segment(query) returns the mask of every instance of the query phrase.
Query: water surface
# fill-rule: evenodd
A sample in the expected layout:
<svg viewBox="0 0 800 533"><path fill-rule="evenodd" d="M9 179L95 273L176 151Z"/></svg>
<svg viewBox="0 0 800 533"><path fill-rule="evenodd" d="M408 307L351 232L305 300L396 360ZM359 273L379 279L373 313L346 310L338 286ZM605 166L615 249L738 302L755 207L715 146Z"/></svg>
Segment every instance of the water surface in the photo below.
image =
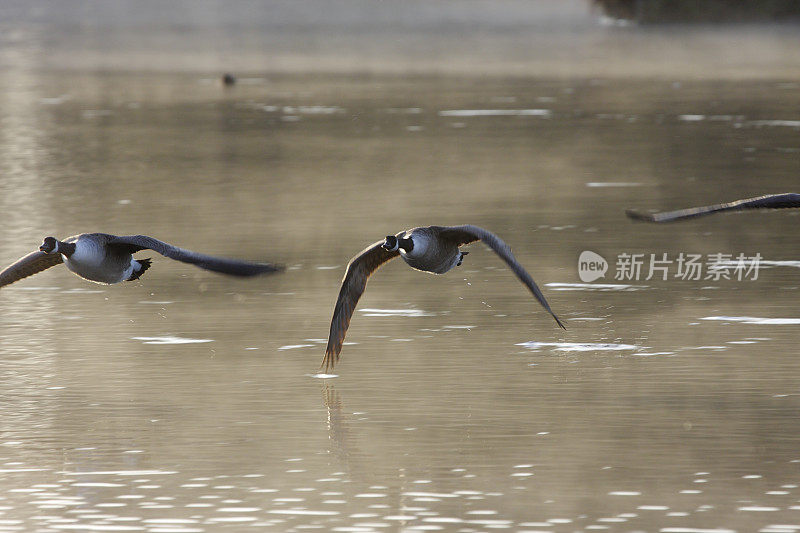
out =
<svg viewBox="0 0 800 533"><path fill-rule="evenodd" d="M8 263L38 246L43 236L93 231L148 234L203 252L286 263L286 273L252 280L228 279L159 257L141 281L110 287L85 283L59 267L2 289L0 321L0 531L393 531L794 531L800 529L798 413L798 212L768 212L726 215L665 226L637 224L624 219L624 208L671 209L797 188L800 106L796 83L782 79L738 80L419 76L263 73L224 91L213 72L133 72L19 67L0 79L0 191L2 262ZM569 329L560 331L495 255L476 244L462 266L441 278L412 271L399 261L386 265L373 277L357 311L334 376L317 375L339 284L347 260L365 246L409 226L464 223L486 226L508 241ZM622 253L677 257L680 253L761 255L765 261L756 280L694 280L650 278L615 279L617 257ZM610 261L606 277L587 284L578 279L577 256L590 249Z"/></svg>

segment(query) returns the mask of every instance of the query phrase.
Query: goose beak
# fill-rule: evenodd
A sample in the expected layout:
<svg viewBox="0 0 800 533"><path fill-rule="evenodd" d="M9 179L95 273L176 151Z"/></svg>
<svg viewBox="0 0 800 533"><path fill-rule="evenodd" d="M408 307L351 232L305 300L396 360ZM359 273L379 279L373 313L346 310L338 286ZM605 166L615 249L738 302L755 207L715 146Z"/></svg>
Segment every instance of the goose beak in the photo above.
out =
<svg viewBox="0 0 800 533"><path fill-rule="evenodd" d="M394 236L386 236L384 243L381 245L385 250L392 251L396 250L398 247L398 239Z"/></svg>
<svg viewBox="0 0 800 533"><path fill-rule="evenodd" d="M44 245L43 245L39 247L39 250L43 252L46 252L46 249Z"/></svg>

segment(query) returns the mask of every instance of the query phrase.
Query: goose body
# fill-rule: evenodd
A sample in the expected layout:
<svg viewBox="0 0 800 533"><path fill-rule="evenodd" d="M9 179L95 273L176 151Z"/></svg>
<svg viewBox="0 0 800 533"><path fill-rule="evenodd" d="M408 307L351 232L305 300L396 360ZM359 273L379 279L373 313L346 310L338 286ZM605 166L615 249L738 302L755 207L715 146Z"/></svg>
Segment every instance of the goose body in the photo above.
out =
<svg viewBox="0 0 800 533"><path fill-rule="evenodd" d="M626 210L626 214L629 218L640 221L655 222L668 222L688 219L708 215L719 212L758 209L800 208L800 193L783 193L781 194L774 194L738 200L731 202L651 214L643 213L633 210Z"/></svg>
<svg viewBox="0 0 800 533"><path fill-rule="evenodd" d="M384 263L399 256L414 269L435 274L443 274L460 264L469 252L461 252L460 246L480 240L500 256L545 309L550 313L561 328L566 329L559 319L553 312L540 290L528 273L515 258L509 246L492 232L474 225L456 226L431 226L409 229L390 236L367 247L349 262L342 282L332 318L329 337L322 365L328 370L338 361L344 339L357 303L364 291L369 276Z"/></svg>
<svg viewBox="0 0 800 533"><path fill-rule="evenodd" d="M74 240L75 249L69 256L56 250L61 257L66 267L75 274L87 280L99 283L112 284L132 279L135 272L141 274L146 267L141 263L134 259L131 253L121 247L108 246L100 236L87 237Z"/></svg>
<svg viewBox="0 0 800 533"><path fill-rule="evenodd" d="M84 233L60 241L52 237L47 237L37 251L28 254L0 272L0 287L7 285L61 263L78 276L92 282L111 284L138 279L151 265L151 259L134 259L133 253L148 249L175 260L192 264L207 270L235 276L250 276L282 270L280 266L263 263L254 263L206 255L183 249L145 235L119 236L103 233Z"/></svg>
<svg viewBox="0 0 800 533"><path fill-rule="evenodd" d="M404 261L410 266L415 269L436 274L444 274L456 266L461 260L462 255L455 241L439 238L439 232L433 227L422 227L405 231L395 236L398 242L397 250ZM414 244L407 244L408 249L399 246L405 241L410 241Z"/></svg>

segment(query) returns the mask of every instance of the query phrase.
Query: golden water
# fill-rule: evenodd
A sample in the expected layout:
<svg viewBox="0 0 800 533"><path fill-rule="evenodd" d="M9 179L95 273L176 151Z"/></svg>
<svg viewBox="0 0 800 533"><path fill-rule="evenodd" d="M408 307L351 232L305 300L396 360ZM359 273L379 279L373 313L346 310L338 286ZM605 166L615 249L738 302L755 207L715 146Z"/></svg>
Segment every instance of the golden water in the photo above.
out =
<svg viewBox="0 0 800 533"><path fill-rule="evenodd" d="M253 75L227 91L206 73L59 71L9 67L0 79L0 262L7 264L38 246L44 236L93 231L145 233L200 252L286 263L284 274L248 280L228 279L159 257L141 281L108 287L86 283L59 267L0 290L0 531L404 531L578 530L657 531L800 529L800 423L798 419L798 212L771 212L724 215L666 226L636 224L624 218L624 208L671 209L799 188L798 85L782 80L629 79L287 74ZM372 278L353 320L335 379L316 377L345 263L366 245L409 226L460 223L483 225L507 240L569 329L561 332L493 253L476 244L462 266L442 277L414 272L399 261L386 265ZM676 256L680 253L761 255L767 261L756 280L614 280L616 259L623 252ZM587 286L578 279L577 257L589 249L610 261L607 277Z"/></svg>

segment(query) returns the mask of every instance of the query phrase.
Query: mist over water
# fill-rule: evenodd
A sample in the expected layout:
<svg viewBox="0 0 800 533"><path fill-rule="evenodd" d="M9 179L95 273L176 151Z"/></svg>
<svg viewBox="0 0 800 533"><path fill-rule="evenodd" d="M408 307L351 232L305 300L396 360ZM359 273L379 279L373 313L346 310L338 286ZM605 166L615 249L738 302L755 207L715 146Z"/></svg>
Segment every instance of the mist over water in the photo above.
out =
<svg viewBox="0 0 800 533"><path fill-rule="evenodd" d="M156 0L123 0L111 3L100 0L70 0L55 7L41 0L7 0L0 8L0 65L84 70L263 73L268 72L375 74L431 74L481 76L611 77L630 76L693 78L795 78L800 70L795 46L800 33L796 25L735 24L728 26L631 26L607 18L585 0L464 0L456 2L342 0L297 2L292 0L253 1L235 0L230 2L178 0L165 4Z"/></svg>
<svg viewBox="0 0 800 533"><path fill-rule="evenodd" d="M800 531L797 379L798 215L793 210L727 214L663 226L626 220L624 209L667 210L797 189L800 172L800 85L795 27L637 28L602 25L583 2L331 3L71 3L6 2L0 9L0 263L10 263L40 245L42 238L91 231L150 235L198 252L287 264L286 273L248 280L226 278L146 252L154 264L139 281L106 287L79 280L61 265L0 290L0 531L491 531ZM467 223L485 226L507 241L568 328L561 331L492 251L476 243L462 265L444 276L427 276L395 260L376 272L361 300L333 375L318 376L340 279L351 256L385 236L413 226ZM676 271L679 254L762 256L757 279L681 279ZM588 283L579 278L578 257L587 249L609 262L604 276ZM617 276L621 254L643 254L640 276ZM666 253L668 278L648 267ZM218 81L226 70L238 76L233 88Z"/></svg>

